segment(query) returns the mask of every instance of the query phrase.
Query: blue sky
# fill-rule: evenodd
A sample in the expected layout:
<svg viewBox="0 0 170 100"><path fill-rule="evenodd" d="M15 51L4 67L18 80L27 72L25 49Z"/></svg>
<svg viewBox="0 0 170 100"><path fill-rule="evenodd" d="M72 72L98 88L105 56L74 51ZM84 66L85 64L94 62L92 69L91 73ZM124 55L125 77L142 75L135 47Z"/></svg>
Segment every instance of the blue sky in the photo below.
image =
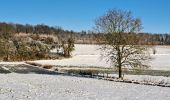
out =
<svg viewBox="0 0 170 100"><path fill-rule="evenodd" d="M17 23L26 24L26 23L35 25L36 24L46 24L52 26L60 26L64 29L77 31L86 30L91 30L94 25L94 21L97 17L102 15L105 14L108 9L116 8L126 10L130 10L132 11L134 16L136 17L140 17L143 23L143 28L144 26L143 32L162 33L170 33L170 0L0 0L0 21L10 22Z"/></svg>

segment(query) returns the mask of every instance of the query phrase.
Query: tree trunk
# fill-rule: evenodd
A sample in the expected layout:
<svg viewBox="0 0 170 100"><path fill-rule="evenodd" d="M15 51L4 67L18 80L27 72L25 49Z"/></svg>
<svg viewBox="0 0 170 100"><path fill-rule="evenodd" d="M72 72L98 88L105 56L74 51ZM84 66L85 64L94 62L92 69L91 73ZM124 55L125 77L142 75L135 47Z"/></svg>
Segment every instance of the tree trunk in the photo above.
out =
<svg viewBox="0 0 170 100"><path fill-rule="evenodd" d="M118 58L118 62L117 60L118 64L119 74L119 78L122 78L122 68L121 59L121 55L120 51L121 53L120 49L120 45L119 44L117 48L118 52L118 56L117 54Z"/></svg>
<svg viewBox="0 0 170 100"><path fill-rule="evenodd" d="M119 67L119 78L122 78L122 70L121 65L117 66Z"/></svg>

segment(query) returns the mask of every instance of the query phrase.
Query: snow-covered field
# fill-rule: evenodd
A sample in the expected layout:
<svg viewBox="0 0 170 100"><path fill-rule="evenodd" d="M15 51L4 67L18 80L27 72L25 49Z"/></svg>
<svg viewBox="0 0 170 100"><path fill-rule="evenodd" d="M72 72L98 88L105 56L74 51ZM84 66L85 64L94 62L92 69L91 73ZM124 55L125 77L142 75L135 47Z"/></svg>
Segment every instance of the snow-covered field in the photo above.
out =
<svg viewBox="0 0 170 100"><path fill-rule="evenodd" d="M170 88L166 87L160 87L156 86L144 85L129 83L125 83L109 81L90 78L87 78L72 76L54 74L44 73L48 70L43 71L44 69L35 66L36 71L32 70L34 68L28 67L27 68L20 66L22 67L11 68L15 72L7 74L0 74L0 100L170 100ZM43 64L50 64L66 66L92 66L109 67L110 65L103 60L100 59L100 52L97 45L76 45L76 50L72 53L73 57L71 58L59 60L44 60L34 61ZM153 69L164 70L170 70L170 64L169 60L170 56L170 46L156 46L156 54L151 56L155 59L150 63ZM137 75L125 75L125 79L131 80L135 80L139 82L151 82L156 83L165 82L169 87L170 83L170 77L157 76ZM12 66L18 64L24 64L24 62L1 62L0 64L12 64ZM9 70L10 68L4 66L3 65L3 69ZM23 67L24 71L21 71ZM27 71L31 71L28 74ZM23 74L19 74L20 71Z"/></svg>
<svg viewBox="0 0 170 100"><path fill-rule="evenodd" d="M52 75L30 74L20 74L12 73L10 74L0 74L0 100L170 100L170 88L166 88L154 86L140 85L135 84L123 83L107 81L88 78L75 77L58 75Z"/></svg>
<svg viewBox="0 0 170 100"><path fill-rule="evenodd" d="M35 61L35 62L43 64L62 65L63 66L92 66L105 67L109 67L111 66L110 63L106 63L106 61L101 59L99 47L98 45L77 45L79 44L75 45L75 50L72 55L74 56L71 58L59 60L43 60ZM156 53L155 55L151 54L152 60L149 64L151 67L151 69L160 70L170 70L170 46L156 46L155 49L156 49Z"/></svg>

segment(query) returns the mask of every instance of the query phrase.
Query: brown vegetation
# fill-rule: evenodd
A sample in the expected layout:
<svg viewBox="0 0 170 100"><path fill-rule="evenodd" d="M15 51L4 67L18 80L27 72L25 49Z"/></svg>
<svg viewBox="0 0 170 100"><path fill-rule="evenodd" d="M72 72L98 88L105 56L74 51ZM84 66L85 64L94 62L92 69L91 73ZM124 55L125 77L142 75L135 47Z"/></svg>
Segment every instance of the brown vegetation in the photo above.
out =
<svg viewBox="0 0 170 100"><path fill-rule="evenodd" d="M43 65L43 68L48 69L50 69L54 66L50 65Z"/></svg>

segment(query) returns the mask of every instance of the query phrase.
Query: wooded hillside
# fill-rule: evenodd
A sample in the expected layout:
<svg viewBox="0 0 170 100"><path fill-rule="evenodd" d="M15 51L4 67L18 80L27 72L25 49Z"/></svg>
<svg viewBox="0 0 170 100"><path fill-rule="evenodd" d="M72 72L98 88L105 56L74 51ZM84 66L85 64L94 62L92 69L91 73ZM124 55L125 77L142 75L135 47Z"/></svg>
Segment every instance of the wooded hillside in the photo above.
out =
<svg viewBox="0 0 170 100"><path fill-rule="evenodd" d="M9 37L13 34L25 33L28 34L38 34L49 35L53 35L57 37L58 39L57 43L61 43L61 41L66 40L71 37L75 40L75 43L84 44L95 44L99 43L98 39L103 36L100 34L102 33L98 33L91 31L87 31L77 32L65 30L60 27L56 26L50 26L42 24L35 25L25 24L27 25L17 24L10 23L0 22L0 37L4 37L5 38ZM170 43L170 34L166 33L167 34L155 33L157 34L149 33L139 33L135 35L137 35L142 38L140 43L142 44L157 45L169 45Z"/></svg>

